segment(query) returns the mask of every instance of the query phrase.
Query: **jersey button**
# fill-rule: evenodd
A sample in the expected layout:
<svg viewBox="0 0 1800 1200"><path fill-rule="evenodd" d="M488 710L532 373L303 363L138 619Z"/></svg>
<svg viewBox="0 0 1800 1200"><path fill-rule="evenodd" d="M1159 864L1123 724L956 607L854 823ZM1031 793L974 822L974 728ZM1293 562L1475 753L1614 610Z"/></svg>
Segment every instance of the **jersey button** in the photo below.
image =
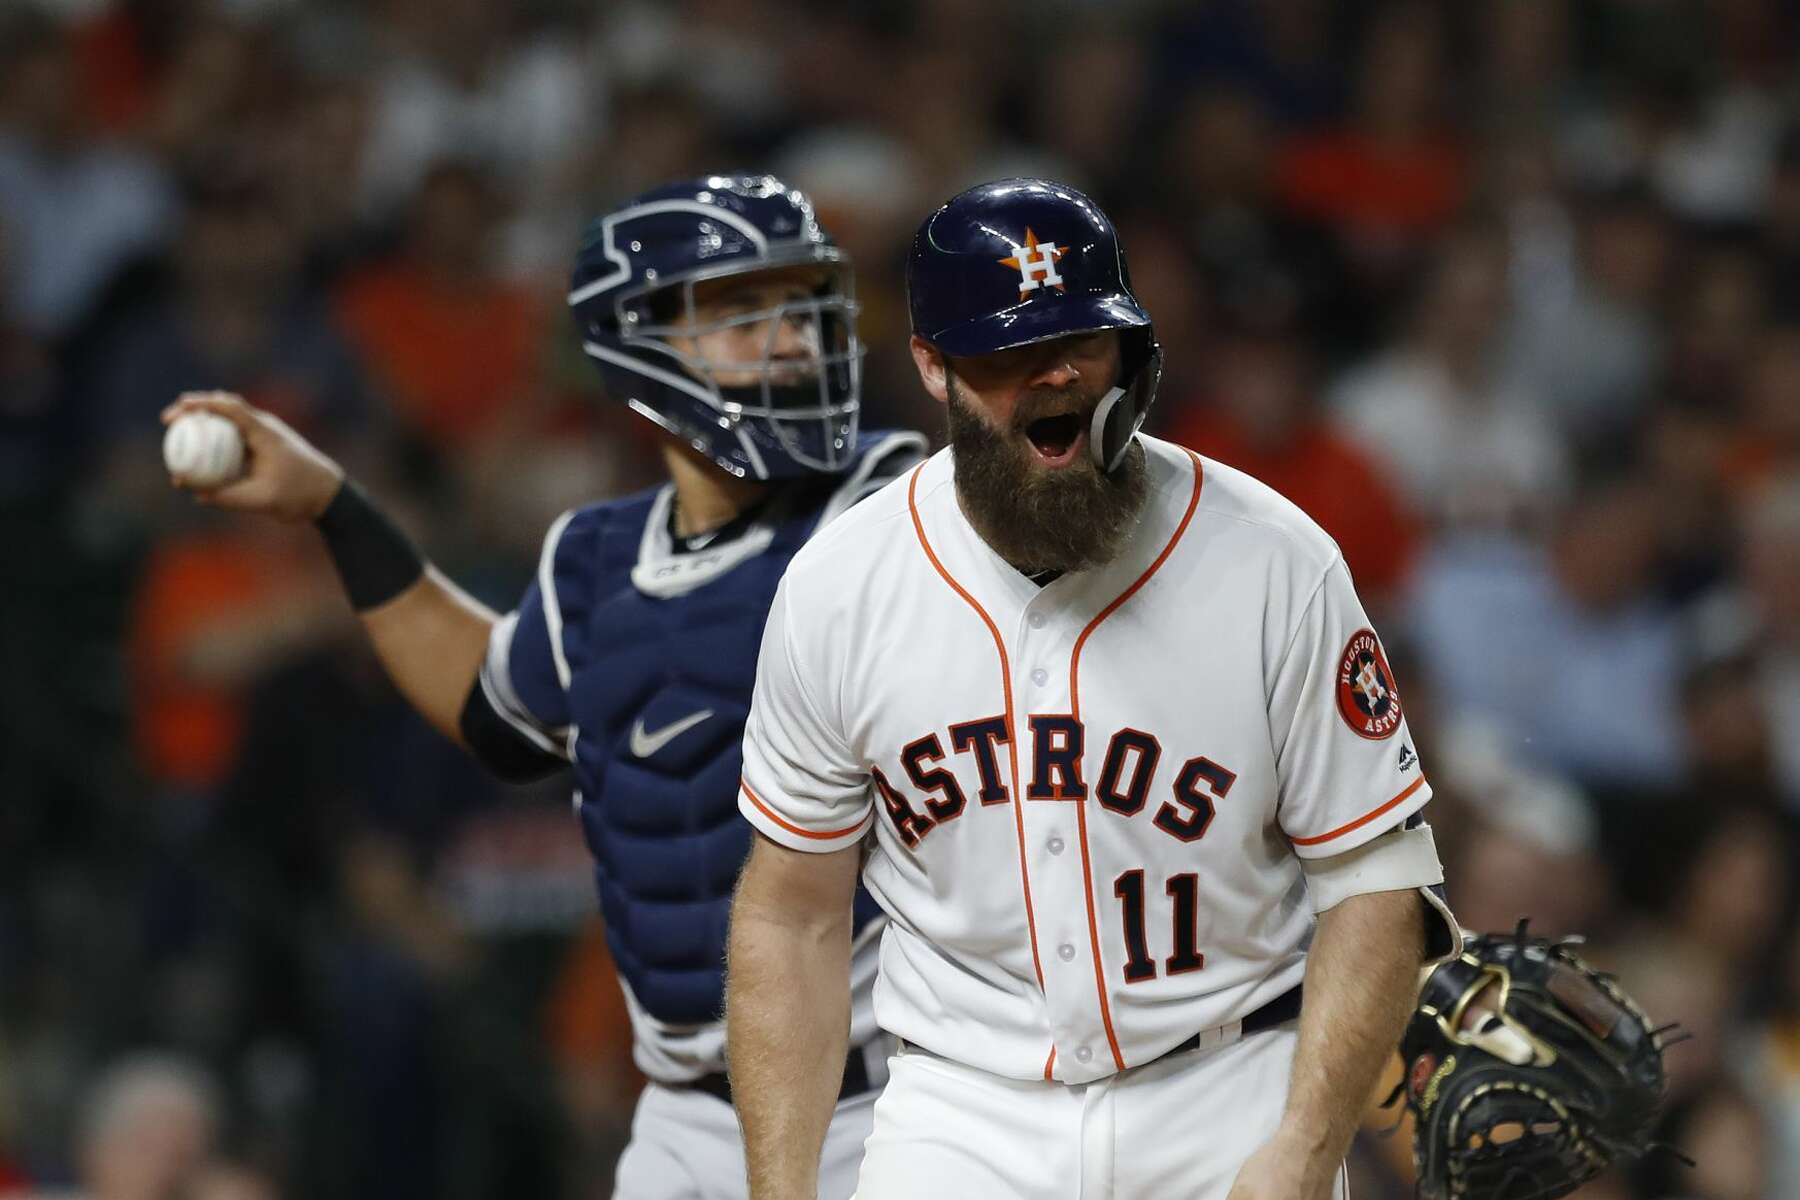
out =
<svg viewBox="0 0 1800 1200"><path fill-rule="evenodd" d="M1046 617L1041 613L1035 612L1029 615L1028 620L1029 625L1035 629L1042 629L1046 623Z"/></svg>
<svg viewBox="0 0 1800 1200"><path fill-rule="evenodd" d="M1065 847L1064 841L1058 836L1052 836L1047 841L1046 846L1049 852L1053 855L1060 855L1063 851Z"/></svg>
<svg viewBox="0 0 1800 1200"><path fill-rule="evenodd" d="M1064 943L1058 947L1058 954L1061 959L1066 962L1071 961L1075 955L1075 948L1073 944L1069 943Z"/></svg>
<svg viewBox="0 0 1800 1200"><path fill-rule="evenodd" d="M1033 684L1041 687L1046 684L1048 677L1047 672L1042 668L1038 668L1033 670L1030 677Z"/></svg>
<svg viewBox="0 0 1800 1200"><path fill-rule="evenodd" d="M1078 1061L1084 1064L1090 1061L1092 1057L1092 1052L1090 1048L1084 1046L1077 1049L1075 1056Z"/></svg>

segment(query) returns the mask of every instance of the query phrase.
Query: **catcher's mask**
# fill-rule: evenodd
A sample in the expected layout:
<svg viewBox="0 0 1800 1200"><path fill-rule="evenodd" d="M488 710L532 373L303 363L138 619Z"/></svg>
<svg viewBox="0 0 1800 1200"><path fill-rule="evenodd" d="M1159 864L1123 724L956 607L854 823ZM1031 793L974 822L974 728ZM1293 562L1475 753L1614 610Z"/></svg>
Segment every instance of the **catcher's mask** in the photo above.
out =
<svg viewBox="0 0 1800 1200"><path fill-rule="evenodd" d="M568 292L587 355L598 365L608 394L693 446L732 475L766 480L841 471L853 461L858 431L863 350L855 329L856 305L849 259L820 225L808 197L771 176L710 176L672 184L638 196L593 223L584 241ZM807 293L770 308L738 311L704 322L696 309L695 288L724 278L770 272L805 272L817 280ZM762 351L736 363L718 363L681 350L670 339L691 339L736 327L760 331ZM804 353L783 352L777 345L794 329Z"/></svg>

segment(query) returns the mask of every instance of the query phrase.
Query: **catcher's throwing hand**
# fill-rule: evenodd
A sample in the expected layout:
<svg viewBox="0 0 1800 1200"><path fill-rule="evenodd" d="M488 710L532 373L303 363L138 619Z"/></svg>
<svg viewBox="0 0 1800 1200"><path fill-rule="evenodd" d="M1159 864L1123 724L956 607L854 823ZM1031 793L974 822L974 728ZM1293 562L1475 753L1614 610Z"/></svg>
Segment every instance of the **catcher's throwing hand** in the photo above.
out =
<svg viewBox="0 0 1800 1200"><path fill-rule="evenodd" d="M240 476L217 488L201 488L179 478L172 483L192 492L201 503L232 510L261 513L289 521L313 520L323 513L337 491L344 474L342 468L274 415L253 407L233 393L213 391L185 393L162 411L161 419L165 427L189 411L208 411L233 422L245 444L245 465Z"/></svg>
<svg viewBox="0 0 1800 1200"><path fill-rule="evenodd" d="M1523 922L1515 933L1470 936L1461 955L1438 966L1425 982L1418 1007L1402 1041L1405 1101L1415 1119L1414 1150L1421 1195L1432 1200L1549 1200L1566 1195L1619 1157L1646 1154L1665 1086L1662 1033L1610 977L1594 971L1564 942L1528 937Z"/></svg>

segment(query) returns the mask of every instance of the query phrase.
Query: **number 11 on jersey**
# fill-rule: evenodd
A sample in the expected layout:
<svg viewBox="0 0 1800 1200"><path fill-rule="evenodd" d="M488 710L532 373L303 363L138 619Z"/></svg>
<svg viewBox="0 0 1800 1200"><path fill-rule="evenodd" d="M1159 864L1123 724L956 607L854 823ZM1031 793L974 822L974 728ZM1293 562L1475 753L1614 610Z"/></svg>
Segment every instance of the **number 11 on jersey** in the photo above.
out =
<svg viewBox="0 0 1800 1200"><path fill-rule="evenodd" d="M1190 872L1169 876L1164 889L1172 904L1172 952L1163 962L1163 973L1173 975L1198 970L1204 967L1204 956L1197 946L1198 875ZM1126 983L1137 983L1156 977L1159 969L1148 948L1145 918L1145 875L1141 867L1123 872L1115 881L1114 894L1121 902L1125 942L1129 956L1123 968Z"/></svg>

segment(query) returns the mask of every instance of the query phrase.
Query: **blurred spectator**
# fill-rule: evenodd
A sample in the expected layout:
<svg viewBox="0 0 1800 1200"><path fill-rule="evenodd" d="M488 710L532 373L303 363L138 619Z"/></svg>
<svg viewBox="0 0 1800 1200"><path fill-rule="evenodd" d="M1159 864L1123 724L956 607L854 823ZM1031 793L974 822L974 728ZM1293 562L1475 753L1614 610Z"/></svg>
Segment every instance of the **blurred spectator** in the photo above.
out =
<svg viewBox="0 0 1800 1200"><path fill-rule="evenodd" d="M777 40L757 28L756 9L724 0L684 0L658 4L640 1L613 6L600 33L606 69L617 73L626 91L670 80L683 79L706 108L736 132L773 122L783 90L776 84L782 64Z"/></svg>
<svg viewBox="0 0 1800 1200"><path fill-rule="evenodd" d="M1779 786L1789 806L1800 812L1800 476L1791 476L1759 498L1745 516L1744 569L1750 609L1761 630L1761 690Z"/></svg>
<svg viewBox="0 0 1800 1200"><path fill-rule="evenodd" d="M57 362L47 344L20 326L10 307L11 296L0 286L0 509L41 494L62 481L63 472L80 436L61 389ZM9 234L6 217L0 213L0 281L7 278Z"/></svg>
<svg viewBox="0 0 1800 1200"><path fill-rule="evenodd" d="M233 766L244 717L242 701L250 685L273 665L346 627L347 620L327 580L322 582L305 530L248 532L235 527L200 531L161 543L147 563L134 609L131 649L134 732L139 761L152 781L201 792L218 785ZM270 603L276 595L288 598L285 604Z"/></svg>
<svg viewBox="0 0 1800 1200"><path fill-rule="evenodd" d="M1685 277L1667 328L1668 388L1672 402L1735 419L1742 411L1743 391L1767 314L1766 284L1761 266L1748 248L1727 244L1698 249L1685 267Z"/></svg>
<svg viewBox="0 0 1800 1200"><path fill-rule="evenodd" d="M1381 11L1361 46L1353 109L1348 123L1340 128L1298 133L1284 152L1279 169L1279 193L1291 212L1326 223L1335 231L1360 293L1367 301L1390 300L1427 247L1427 238L1445 228L1463 204L1467 183L1466 154L1451 125L1445 74L1445 28L1439 10L1429 3L1392 4Z"/></svg>
<svg viewBox="0 0 1800 1200"><path fill-rule="evenodd" d="M1759 339L1750 364L1744 392L1742 420L1722 465L1728 485L1745 502L1779 478L1800 472L1800 322L1772 327Z"/></svg>
<svg viewBox="0 0 1800 1200"><path fill-rule="evenodd" d="M1466 929L1505 930L1527 917L1540 934L1557 937L1595 932L1616 902L1590 799L1568 780L1527 766L1502 731L1478 718L1454 722L1432 746L1436 780L1452 806L1472 814L1472 824L1448 826L1452 854L1445 865L1455 881L1455 911ZM1546 878L1560 881L1556 890L1538 886Z"/></svg>
<svg viewBox="0 0 1800 1200"><path fill-rule="evenodd" d="M1751 1096L1728 1079L1717 1079L1670 1106L1657 1131L1657 1140L1684 1153L1694 1161L1691 1167L1666 1150L1655 1151L1632 1168L1640 1195L1659 1200L1678 1197L1682 1200L1769 1200L1770 1142L1766 1125Z"/></svg>
<svg viewBox="0 0 1800 1200"><path fill-rule="evenodd" d="M181 173L204 172L222 159L247 157L260 131L253 127L284 72L275 68L256 28L195 4L191 21L178 29L159 66L143 135Z"/></svg>
<svg viewBox="0 0 1800 1200"><path fill-rule="evenodd" d="M966 187L989 179L1041 173L1093 187L1080 168L1046 147L1021 146L1010 138L999 116L1008 76L997 68L968 31L958 29L954 36L928 38L888 66L894 75L890 85L877 91L880 121L919 159L935 204Z"/></svg>
<svg viewBox="0 0 1800 1200"><path fill-rule="evenodd" d="M1688 107L1683 120L1657 149L1654 168L1659 188L1675 210L1691 220L1713 223L1741 222L1759 215L1780 124L1781 57L1792 45L1792 15L1770 0L1733 0L1729 3L1691 6L1690 11L1708 26L1699 32L1715 54L1720 77ZM1691 57L1691 46L1682 48Z"/></svg>
<svg viewBox="0 0 1800 1200"><path fill-rule="evenodd" d="M589 205L598 210L692 169L711 170L725 154L718 139L718 130L699 101L687 88L670 81L659 81L641 88L622 92L616 97L609 138L598 144L591 170Z"/></svg>
<svg viewBox="0 0 1800 1200"><path fill-rule="evenodd" d="M1385 471L1416 511L1445 526L1534 526L1556 505L1567 484L1564 448L1536 400L1503 375L1499 338L1508 316L1505 245L1490 227L1472 226L1446 238L1413 306L1408 332L1394 348L1342 375L1333 389L1332 404L1348 432Z"/></svg>
<svg viewBox="0 0 1800 1200"><path fill-rule="evenodd" d="M80 92L95 127L113 135L132 130L142 121L150 106L151 75L154 69L146 35L147 19L157 15L149 4L113 4L77 14L69 27L80 71Z"/></svg>
<svg viewBox="0 0 1800 1200"><path fill-rule="evenodd" d="M1178 18L1162 48L1172 68L1200 79L1218 79L1250 93L1284 126L1305 128L1324 123L1338 115L1343 89L1339 52L1344 26L1340 8L1326 0L1285 0L1277 4L1254 0L1207 0L1190 6Z"/></svg>
<svg viewBox="0 0 1800 1200"><path fill-rule="evenodd" d="M546 328L533 294L496 276L494 233L502 213L493 186L477 169L445 162L428 170L406 225L406 242L394 259L368 267L346 278L336 297L342 322L402 423L441 450L453 450L493 432L497 423L528 410L536 360L541 353Z"/></svg>
<svg viewBox="0 0 1800 1200"><path fill-rule="evenodd" d="M514 7L483 0L386 0L380 5L389 56L375 76L371 127L363 159L361 195L368 212L390 214L414 195L431 165L451 156L479 162L518 189L523 200L558 183L558 168L579 146L605 134L604 92L595 86L603 80L578 41L533 33Z"/></svg>
<svg viewBox="0 0 1800 1200"><path fill-rule="evenodd" d="M267 156L274 194L283 220L300 246L306 284L319 285L331 282L357 255L368 251L371 238L357 202L357 186L369 119L367 97L359 80L323 76L301 82L261 150Z"/></svg>
<svg viewBox="0 0 1800 1200"><path fill-rule="evenodd" d="M1153 79L1153 48L1127 29L1095 23L1093 27L1050 43L1051 54L1042 69L1052 77L1082 81L1079 88L1041 88L1029 90L1028 136L1030 143L1064 159L1105 193L1134 184L1132 158L1141 143L1136 125L1142 120Z"/></svg>
<svg viewBox="0 0 1800 1200"><path fill-rule="evenodd" d="M238 391L309 434L340 446L367 417L365 385L356 359L317 298L297 286L299 248L265 183L225 178L202 186L191 197L170 286L128 316L96 346L89 370L100 439L128 443L130 452L143 457L142 443L161 437L156 415L182 391L221 388Z"/></svg>
<svg viewBox="0 0 1800 1200"><path fill-rule="evenodd" d="M1781 957L1782 969L1776 1003L1767 1020L1747 1039L1744 1084L1755 1093L1769 1095L1771 1111L1771 1139L1774 1163L1770 1179L1784 1182L1800 1178L1800 923L1789 928Z"/></svg>
<svg viewBox="0 0 1800 1200"><path fill-rule="evenodd" d="M1760 234L1762 260L1766 263L1771 283L1772 305L1776 319L1790 321L1800 318L1800 125L1791 123L1780 137L1771 170L1765 201L1765 215Z"/></svg>
<svg viewBox="0 0 1800 1200"><path fill-rule="evenodd" d="M1554 118L1565 97L1573 51L1571 35L1571 7L1563 4L1546 4L1531 0L1490 0L1483 8L1475 31L1486 42L1479 120L1514 126L1540 126Z"/></svg>
<svg viewBox="0 0 1800 1200"><path fill-rule="evenodd" d="M1780 796L1774 769L1773 736L1762 700L1757 662L1751 654L1742 651L1694 662L1685 673L1679 690L1686 741L1690 754L1689 775L1696 787L1710 794L1729 795L1740 801L1771 803Z"/></svg>
<svg viewBox="0 0 1800 1200"><path fill-rule="evenodd" d="M1391 603L1405 579L1417 549L1417 524L1370 459L1320 415L1315 398L1313 371L1306 352L1292 331L1247 328L1214 343L1208 357L1213 370L1212 386L1203 403L1182 406L1168 419L1167 434L1175 440L1247 472L1276 489L1318 521L1337 542L1364 598L1375 608Z"/></svg>
<svg viewBox="0 0 1800 1200"><path fill-rule="evenodd" d="M191 1185L185 1200L278 1200L278 1193L272 1182L260 1173L245 1167L226 1164L216 1164L205 1169Z"/></svg>
<svg viewBox="0 0 1800 1200"><path fill-rule="evenodd" d="M633 1063L627 1013L617 971L606 944L604 927L598 919L590 919L575 943L550 996L545 1012L545 1035L554 1058L582 1164L575 1174L581 1178L603 1178L603 1169L622 1149L642 1079Z"/></svg>
<svg viewBox="0 0 1800 1200"><path fill-rule="evenodd" d="M1568 510L1548 545L1497 537L1466 537L1441 543L1421 561L1409 628L1431 689L1449 716L1484 716L1501 726L1514 753L1570 774L1583 785L1662 791L1679 779L1684 753L1678 718L1680 621L1647 593L1658 550L1656 495L1646 480L1628 475L1594 480Z"/></svg>
<svg viewBox="0 0 1800 1200"><path fill-rule="evenodd" d="M1783 922L1791 913L1792 886L1788 875L1795 848L1792 826L1744 798L1715 796L1709 786L1704 793L1712 805L1681 816L1668 840L1682 846L1687 862L1666 882L1668 932L1717 962L1726 979L1744 979L1753 975L1779 951Z"/></svg>
<svg viewBox="0 0 1800 1200"><path fill-rule="evenodd" d="M1547 407L1561 428L1581 443L1594 444L1629 428L1648 406L1660 361L1659 309L1674 242L1672 226L1646 187L1626 185L1588 198L1578 206L1577 250L1567 273L1518 280L1508 367Z"/></svg>
<svg viewBox="0 0 1800 1200"><path fill-rule="evenodd" d="M1290 214L1273 200L1275 135L1268 116L1247 92L1208 84L1189 93L1175 105L1161 137L1158 170L1181 198L1167 216L1200 269L1201 281L1211 298L1258 321L1304 321L1313 340L1335 354L1359 347L1371 336L1370 312L1344 293L1342 269L1329 233L1320 223ZM1143 246L1131 240L1134 272L1141 270L1146 258Z"/></svg>
<svg viewBox="0 0 1800 1200"><path fill-rule="evenodd" d="M156 1053L141 1053L115 1063L95 1084L88 1099L80 1135L80 1190L69 1200L184 1200L214 1152L223 1115L216 1085L185 1059Z"/></svg>
<svg viewBox="0 0 1800 1200"><path fill-rule="evenodd" d="M0 284L16 321L31 333L53 338L68 334L90 311L121 269L158 248L169 232L174 213L174 195L160 164L120 144L89 138L83 128L70 43L63 29L30 5L14 5L0 13L0 213L9 242Z"/></svg>

